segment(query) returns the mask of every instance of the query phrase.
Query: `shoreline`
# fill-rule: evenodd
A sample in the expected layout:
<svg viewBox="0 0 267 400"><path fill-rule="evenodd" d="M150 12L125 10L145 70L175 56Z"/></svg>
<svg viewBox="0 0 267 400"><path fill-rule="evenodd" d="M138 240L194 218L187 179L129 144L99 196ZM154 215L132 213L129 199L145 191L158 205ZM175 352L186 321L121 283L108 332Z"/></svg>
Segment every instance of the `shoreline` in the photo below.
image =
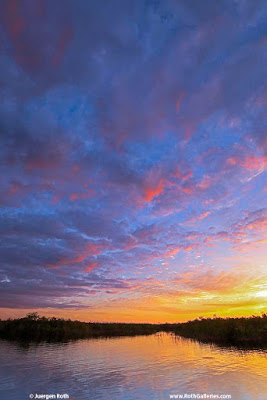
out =
<svg viewBox="0 0 267 400"><path fill-rule="evenodd" d="M0 320L0 338L10 340L14 340L28 342L59 342L73 340L95 338L106 338L130 336L151 335L160 332L172 333L179 336L204 342L231 346L250 346L267 347L267 315L236 318L201 318L183 323L163 324L123 323L114 323L84 322L53 318L40 317L37 313L32 313L23 318L16 319Z"/></svg>

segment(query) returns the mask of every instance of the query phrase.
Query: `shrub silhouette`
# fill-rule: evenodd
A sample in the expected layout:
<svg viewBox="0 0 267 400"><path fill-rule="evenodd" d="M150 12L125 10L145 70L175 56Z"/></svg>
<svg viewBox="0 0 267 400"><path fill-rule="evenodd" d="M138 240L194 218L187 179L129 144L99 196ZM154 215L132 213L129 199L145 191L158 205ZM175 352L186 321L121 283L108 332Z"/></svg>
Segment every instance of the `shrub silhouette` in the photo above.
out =
<svg viewBox="0 0 267 400"><path fill-rule="evenodd" d="M203 341L225 344L236 345L258 345L267 346L267 314L262 314L262 316L252 316L247 318L243 317L239 318L225 318L215 317L206 319L202 317L193 321L190 321L174 325L169 325L168 330L174 332L178 335Z"/></svg>
<svg viewBox="0 0 267 400"><path fill-rule="evenodd" d="M10 319L3 321L0 320L0 337L10 339L28 341L62 341L75 339L105 337L147 335L154 334L158 332L170 332L180 336L196 339L202 341L228 345L267 346L267 315L236 318L222 318L215 316L212 318L200 318L184 323L169 324L119 323L99 323L74 321L54 317L48 318L38 315L35 311L19 319Z"/></svg>
<svg viewBox="0 0 267 400"><path fill-rule="evenodd" d="M30 341L38 341L40 340L55 341L95 337L129 336L140 335L146 335L155 333L159 331L159 325L147 324L136 324L132 323L128 324L124 323L98 323L74 321L57 318L52 317L52 318L41 317L36 313L30 313L26 317L12 320L0 321L0 335L2 338L13 339L18 339Z"/></svg>

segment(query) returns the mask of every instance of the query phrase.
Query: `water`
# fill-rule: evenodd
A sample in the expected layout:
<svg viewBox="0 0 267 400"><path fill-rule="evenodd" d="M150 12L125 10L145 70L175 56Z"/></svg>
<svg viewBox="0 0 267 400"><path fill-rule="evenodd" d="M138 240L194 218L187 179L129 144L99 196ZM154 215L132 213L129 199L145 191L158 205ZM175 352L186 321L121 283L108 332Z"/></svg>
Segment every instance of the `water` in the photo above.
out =
<svg viewBox="0 0 267 400"><path fill-rule="evenodd" d="M258 350L246 350L228 349L180 338L167 334L156 334L158 335L120 338L79 340L74 342L55 344L32 344L26 347L5 341L0 341L0 400L20 400L29 399L29 394L67 394L75 400L170 400L170 394L230 394L234 400L260 399L267 400L267 357L266 352Z"/></svg>

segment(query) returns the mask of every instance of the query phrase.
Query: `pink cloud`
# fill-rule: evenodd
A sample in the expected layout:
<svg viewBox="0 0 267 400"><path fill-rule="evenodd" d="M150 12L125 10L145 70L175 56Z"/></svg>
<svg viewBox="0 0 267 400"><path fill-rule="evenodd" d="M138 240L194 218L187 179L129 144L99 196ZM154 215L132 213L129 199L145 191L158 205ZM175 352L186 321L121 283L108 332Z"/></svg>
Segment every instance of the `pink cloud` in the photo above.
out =
<svg viewBox="0 0 267 400"><path fill-rule="evenodd" d="M192 224L190 223L195 223L200 221L204 219L212 213L210 211L206 211L202 213L195 217L193 217L187 221L185 222Z"/></svg>
<svg viewBox="0 0 267 400"><path fill-rule="evenodd" d="M90 273L91 271L99 266L97 262L94 262L90 263L90 264L86 266L85 271L85 272Z"/></svg>
<svg viewBox="0 0 267 400"><path fill-rule="evenodd" d="M168 246L167 247L167 251L165 251L164 258L168 258L173 256L177 254L182 248L182 247L178 245L179 246L175 245L170 245Z"/></svg>
<svg viewBox="0 0 267 400"><path fill-rule="evenodd" d="M261 155L263 156L248 155L244 157L240 156L233 156L226 159L226 164L231 165L237 165L241 167L245 168L248 170L253 170L253 169L257 170L262 168L265 169L267 165L267 156Z"/></svg>
<svg viewBox="0 0 267 400"><path fill-rule="evenodd" d="M203 190L207 189L211 186L214 181L214 178L212 178L208 175L205 175L203 179L198 184L198 188L202 189Z"/></svg>
<svg viewBox="0 0 267 400"><path fill-rule="evenodd" d="M252 277L245 272L237 271L228 271L216 272L211 269L201 270L197 269L178 274L174 277L174 282L179 284L183 288L192 290L195 292L203 291L213 293L226 293L238 288L244 286L248 283L251 278Z"/></svg>
<svg viewBox="0 0 267 400"><path fill-rule="evenodd" d="M145 187L145 193L144 200L145 202L149 202L153 200L154 198L163 193L164 189L164 181L162 180L160 180L156 186L152 187Z"/></svg>
<svg viewBox="0 0 267 400"><path fill-rule="evenodd" d="M266 231L267 229L267 217L263 216L259 218L246 224L244 227L246 229L254 231Z"/></svg>

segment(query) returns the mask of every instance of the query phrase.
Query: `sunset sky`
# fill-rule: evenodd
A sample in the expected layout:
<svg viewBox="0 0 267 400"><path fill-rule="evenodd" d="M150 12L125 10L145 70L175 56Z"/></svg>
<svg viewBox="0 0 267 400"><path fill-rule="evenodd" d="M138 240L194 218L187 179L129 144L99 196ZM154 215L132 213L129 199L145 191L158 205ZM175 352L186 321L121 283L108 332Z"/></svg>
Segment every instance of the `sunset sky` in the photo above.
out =
<svg viewBox="0 0 267 400"><path fill-rule="evenodd" d="M0 203L0 318L18 317L34 310L43 315L92 321L175 322L203 316L246 316L266 311L267 183L266 84L266 1L124 0L63 0L1 0L0 5L0 152L1 168Z"/></svg>

